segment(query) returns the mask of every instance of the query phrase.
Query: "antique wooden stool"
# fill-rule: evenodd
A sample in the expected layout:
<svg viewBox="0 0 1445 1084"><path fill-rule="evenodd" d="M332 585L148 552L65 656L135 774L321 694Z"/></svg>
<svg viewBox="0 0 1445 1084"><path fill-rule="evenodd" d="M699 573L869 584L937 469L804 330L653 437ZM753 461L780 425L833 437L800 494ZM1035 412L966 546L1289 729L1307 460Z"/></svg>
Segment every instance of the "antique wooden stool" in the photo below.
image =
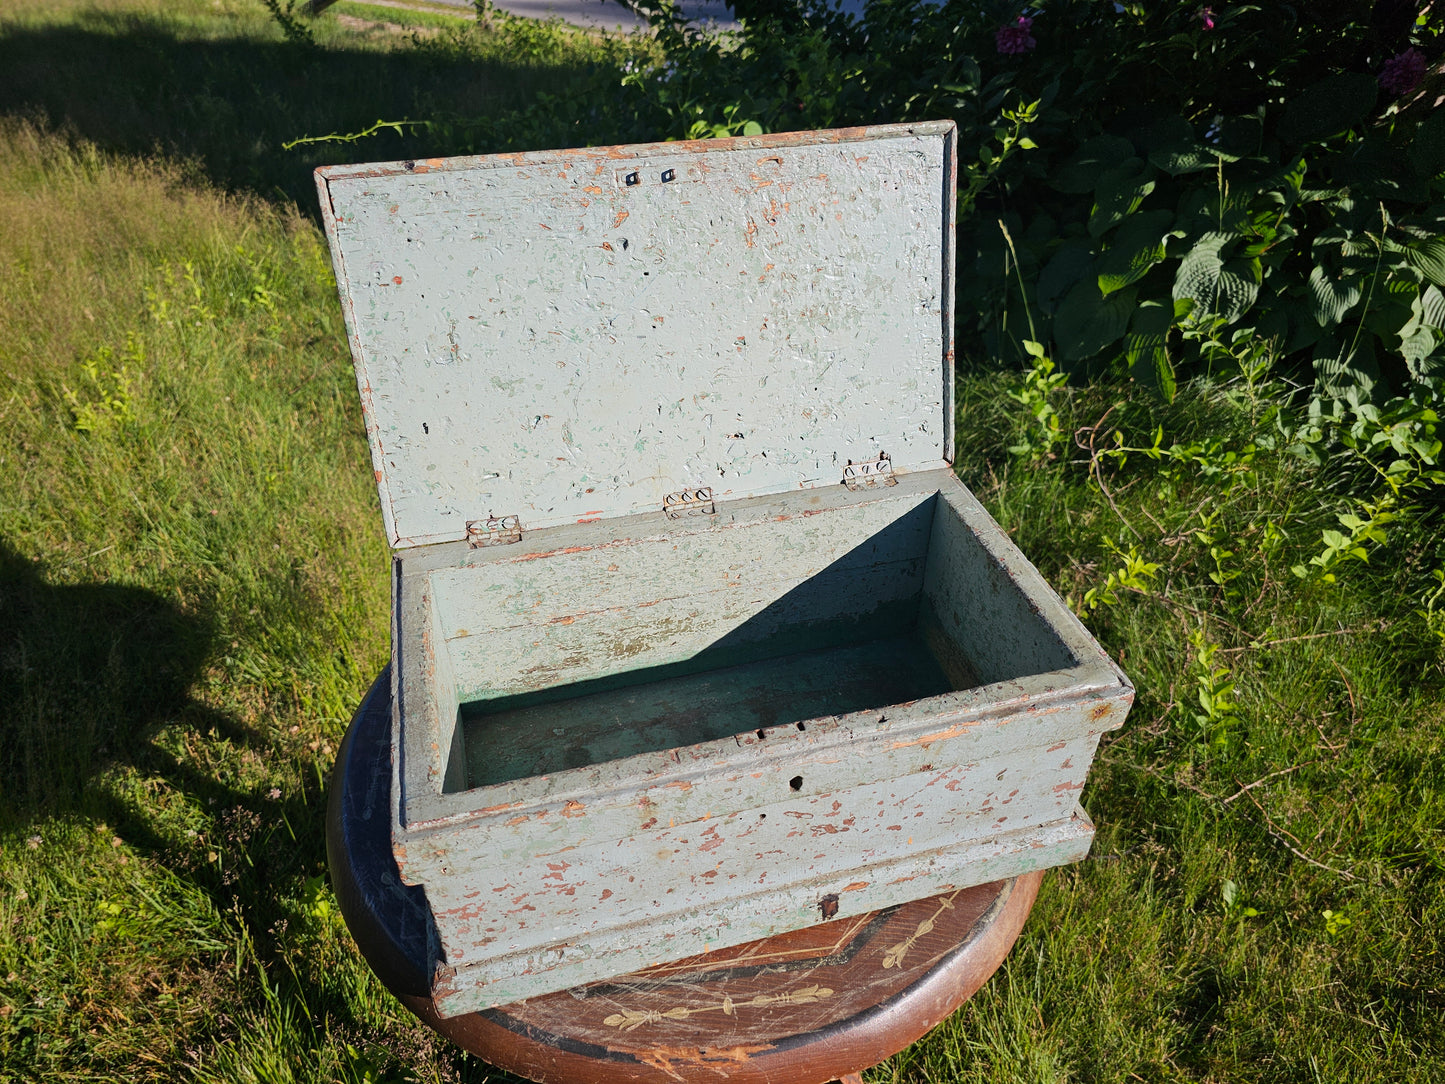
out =
<svg viewBox="0 0 1445 1084"><path fill-rule="evenodd" d="M376 680L357 712L334 766L328 813L328 852L332 879L344 917L369 964L389 989L418 1017L465 1050L508 1071L546 1084L627 1081L668 1083L701 1080L748 1084L818 1084L836 1079L860 1081L859 1073L919 1039L982 986L1011 948L1033 904L1043 872L950 892L491 1009L442 1019L430 997L430 975L438 957L436 933L423 889L401 884L392 852L389 822L391 683L388 669Z"/></svg>

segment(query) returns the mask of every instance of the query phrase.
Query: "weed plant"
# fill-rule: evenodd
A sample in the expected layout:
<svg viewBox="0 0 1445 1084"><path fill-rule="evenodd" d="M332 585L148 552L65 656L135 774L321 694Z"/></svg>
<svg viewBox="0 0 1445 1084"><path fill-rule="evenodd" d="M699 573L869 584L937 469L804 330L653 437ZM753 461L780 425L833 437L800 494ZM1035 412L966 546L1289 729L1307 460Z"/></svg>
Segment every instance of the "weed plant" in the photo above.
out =
<svg viewBox="0 0 1445 1084"><path fill-rule="evenodd" d="M559 131L625 132L643 113L609 113L598 127L572 92L612 78L656 46L505 22L381 33L332 18L308 23L312 45L289 43L260 4L11 4L0 31L0 381L0 1059L0 1080L401 1081L507 1080L436 1039L385 992L355 951L325 879L322 829L326 776L350 713L387 659L387 560L335 290L321 237L307 213L310 162L438 152L438 129L386 129L374 142L279 149L283 141L418 115L448 93L484 114L492 133L528 110ZM1047 877L1033 916L999 974L938 1031L865 1075L869 1081L1445 1081L1445 547L1440 530L1438 389L1428 381L1389 404L1366 395L1312 398L1264 337L1197 332L1208 372L1180 372L1171 398L1118 365L1087 385L1054 363L1025 275L1012 311L1024 368L966 373L958 385L959 472L1135 681L1139 696L1129 723L1102 746L1082 801L1100 828L1091 858ZM1031 154L1021 120L1010 154Z"/></svg>

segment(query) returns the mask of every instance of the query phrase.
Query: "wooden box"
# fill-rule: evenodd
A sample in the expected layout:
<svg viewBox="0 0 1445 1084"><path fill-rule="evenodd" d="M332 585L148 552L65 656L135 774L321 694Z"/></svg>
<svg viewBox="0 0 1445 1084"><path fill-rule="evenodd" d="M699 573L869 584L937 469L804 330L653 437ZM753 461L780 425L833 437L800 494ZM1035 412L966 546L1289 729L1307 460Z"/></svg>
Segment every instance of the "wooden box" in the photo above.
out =
<svg viewBox="0 0 1445 1084"><path fill-rule="evenodd" d="M443 1016L486 1008L832 919L1076 860L1087 852L1093 827L1077 802L1100 733L1121 725L1133 695L1128 682L953 474L952 262L956 156L951 122L761 137L320 169L318 180L394 562L392 841L402 879L425 887L442 955L432 993Z"/></svg>

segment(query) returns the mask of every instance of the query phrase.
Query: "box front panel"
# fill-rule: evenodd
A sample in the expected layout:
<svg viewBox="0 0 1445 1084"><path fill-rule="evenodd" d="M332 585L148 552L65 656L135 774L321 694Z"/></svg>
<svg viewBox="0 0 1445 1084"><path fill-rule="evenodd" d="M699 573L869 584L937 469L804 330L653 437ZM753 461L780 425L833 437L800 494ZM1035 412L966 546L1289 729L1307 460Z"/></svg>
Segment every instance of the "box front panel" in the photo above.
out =
<svg viewBox="0 0 1445 1084"><path fill-rule="evenodd" d="M835 892L853 914L961 885L1076 860L1087 850L1088 834L1076 818L1077 798L1098 737L1124 705L1087 698L1046 713L967 723L942 720L926 731L906 726L890 740L861 743L847 755L802 756L804 733L792 754L767 750L768 739L753 739L759 758L753 772L718 771L637 792L630 804L591 808L585 800L497 815L475 828L427 833L408 845L407 866L427 887L450 965L464 969L454 985L462 1005L525 988L532 994L812 923L820 896ZM634 960L639 942L658 947Z"/></svg>

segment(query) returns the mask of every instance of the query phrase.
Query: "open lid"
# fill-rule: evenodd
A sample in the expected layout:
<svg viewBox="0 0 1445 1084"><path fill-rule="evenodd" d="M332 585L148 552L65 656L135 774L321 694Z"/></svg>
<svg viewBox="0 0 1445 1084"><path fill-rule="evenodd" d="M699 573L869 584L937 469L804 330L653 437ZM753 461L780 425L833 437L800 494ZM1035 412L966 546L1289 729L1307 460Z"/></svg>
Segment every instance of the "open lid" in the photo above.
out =
<svg viewBox="0 0 1445 1084"><path fill-rule="evenodd" d="M388 536L397 548L463 539L469 522L516 515L523 530L659 510L670 493L703 487L724 500L843 482L845 464L888 457L896 471L937 468L952 460L952 290L955 127L950 121L756 137L323 168L316 175L350 339Z"/></svg>

